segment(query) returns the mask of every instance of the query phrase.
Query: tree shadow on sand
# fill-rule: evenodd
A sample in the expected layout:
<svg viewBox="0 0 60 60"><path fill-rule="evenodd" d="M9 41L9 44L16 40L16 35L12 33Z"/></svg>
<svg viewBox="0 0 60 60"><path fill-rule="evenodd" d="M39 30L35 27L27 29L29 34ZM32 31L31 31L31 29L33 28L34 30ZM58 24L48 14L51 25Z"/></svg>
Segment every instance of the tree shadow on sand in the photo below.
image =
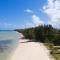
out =
<svg viewBox="0 0 60 60"><path fill-rule="evenodd" d="M21 42L19 43L24 43L35 42L39 42L33 39L32 39L28 40L30 39L21 38L23 42ZM24 40L25 41L23 41L23 40Z"/></svg>

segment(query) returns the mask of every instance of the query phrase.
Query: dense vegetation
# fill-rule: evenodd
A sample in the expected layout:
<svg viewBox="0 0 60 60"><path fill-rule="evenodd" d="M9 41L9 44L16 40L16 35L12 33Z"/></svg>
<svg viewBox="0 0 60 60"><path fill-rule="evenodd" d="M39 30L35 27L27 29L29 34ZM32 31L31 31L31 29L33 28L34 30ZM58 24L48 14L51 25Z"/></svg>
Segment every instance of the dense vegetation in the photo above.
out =
<svg viewBox="0 0 60 60"><path fill-rule="evenodd" d="M25 36L25 38L29 39L33 39L33 40L45 43L53 43L55 45L60 45L60 29L53 28L51 25L42 25L37 27L31 28L21 29L17 29L15 30L21 33Z"/></svg>

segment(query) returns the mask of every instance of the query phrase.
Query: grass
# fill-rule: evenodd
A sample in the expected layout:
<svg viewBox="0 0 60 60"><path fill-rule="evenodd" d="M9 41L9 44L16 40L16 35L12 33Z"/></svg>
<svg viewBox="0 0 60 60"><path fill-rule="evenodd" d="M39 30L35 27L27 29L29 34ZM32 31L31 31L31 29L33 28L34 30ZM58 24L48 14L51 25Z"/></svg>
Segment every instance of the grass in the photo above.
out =
<svg viewBox="0 0 60 60"><path fill-rule="evenodd" d="M50 54L57 60L60 60L60 46L54 46L53 44L49 43L45 43L45 46L50 50Z"/></svg>
<svg viewBox="0 0 60 60"><path fill-rule="evenodd" d="M56 60L60 60L60 54L52 54L52 57L53 55Z"/></svg>
<svg viewBox="0 0 60 60"><path fill-rule="evenodd" d="M54 56L56 60L60 60L60 46L54 46L54 49L52 51L52 56Z"/></svg>

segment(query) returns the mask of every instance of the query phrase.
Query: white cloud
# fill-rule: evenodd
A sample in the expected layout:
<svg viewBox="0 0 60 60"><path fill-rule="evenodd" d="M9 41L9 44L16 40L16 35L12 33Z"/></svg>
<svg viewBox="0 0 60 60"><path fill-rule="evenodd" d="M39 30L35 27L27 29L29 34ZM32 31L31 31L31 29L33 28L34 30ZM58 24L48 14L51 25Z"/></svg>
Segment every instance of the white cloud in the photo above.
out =
<svg viewBox="0 0 60 60"><path fill-rule="evenodd" d="M28 23L27 22L25 26L26 28L35 27L33 23L29 22Z"/></svg>
<svg viewBox="0 0 60 60"><path fill-rule="evenodd" d="M22 25L22 28L26 28L35 27L41 25L45 24L44 23L38 16L34 15L32 15L32 22L27 22L26 24Z"/></svg>
<svg viewBox="0 0 60 60"><path fill-rule="evenodd" d="M45 24L44 23L38 16L34 15L32 15L32 21L36 26L41 25Z"/></svg>
<svg viewBox="0 0 60 60"><path fill-rule="evenodd" d="M24 28L28 28L35 27L35 26L32 22L28 22L25 24L23 24L21 28L24 29Z"/></svg>
<svg viewBox="0 0 60 60"><path fill-rule="evenodd" d="M50 19L48 20L48 24L52 24L54 28L55 27L59 27L60 29L60 0L48 0L48 4L44 6L43 5L43 9L44 13L46 13Z"/></svg>
<svg viewBox="0 0 60 60"><path fill-rule="evenodd" d="M27 10L23 10L25 11L23 12L32 13L34 12L30 9L26 9Z"/></svg>
<svg viewBox="0 0 60 60"><path fill-rule="evenodd" d="M11 28L15 28L19 26L9 23L3 22L1 22L0 25L0 27L6 28L10 28L9 29Z"/></svg>
<svg viewBox="0 0 60 60"><path fill-rule="evenodd" d="M12 24L8 23L4 23L2 24L6 27L12 26Z"/></svg>

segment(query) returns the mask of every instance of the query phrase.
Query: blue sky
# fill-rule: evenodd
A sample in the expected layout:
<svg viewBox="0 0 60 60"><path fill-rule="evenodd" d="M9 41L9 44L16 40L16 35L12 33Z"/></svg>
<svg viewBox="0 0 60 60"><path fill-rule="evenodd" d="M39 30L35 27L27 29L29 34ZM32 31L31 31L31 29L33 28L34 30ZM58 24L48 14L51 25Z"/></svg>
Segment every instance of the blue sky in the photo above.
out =
<svg viewBox="0 0 60 60"><path fill-rule="evenodd" d="M16 28L26 28L26 27L34 27L34 26L38 26L40 24L41 25L41 24L48 24L48 20L49 20L50 15L52 15L52 13L51 14L47 12L52 12L50 11L52 8L50 8L50 6L49 6L49 2L52 2L50 3L51 6L51 3L54 3L53 0L50 1L49 0L0 0L0 29L16 29ZM52 20L52 17L50 18L51 20L49 22L51 22L50 24L51 24L54 26L56 25L57 26L54 20L55 25L53 25L51 21ZM47 7L48 5L49 7ZM49 10L49 9L51 9ZM47 9L48 8L48 9ZM56 12L56 11L55 11ZM58 15L58 14L57 15ZM60 23L59 24L60 24Z"/></svg>

